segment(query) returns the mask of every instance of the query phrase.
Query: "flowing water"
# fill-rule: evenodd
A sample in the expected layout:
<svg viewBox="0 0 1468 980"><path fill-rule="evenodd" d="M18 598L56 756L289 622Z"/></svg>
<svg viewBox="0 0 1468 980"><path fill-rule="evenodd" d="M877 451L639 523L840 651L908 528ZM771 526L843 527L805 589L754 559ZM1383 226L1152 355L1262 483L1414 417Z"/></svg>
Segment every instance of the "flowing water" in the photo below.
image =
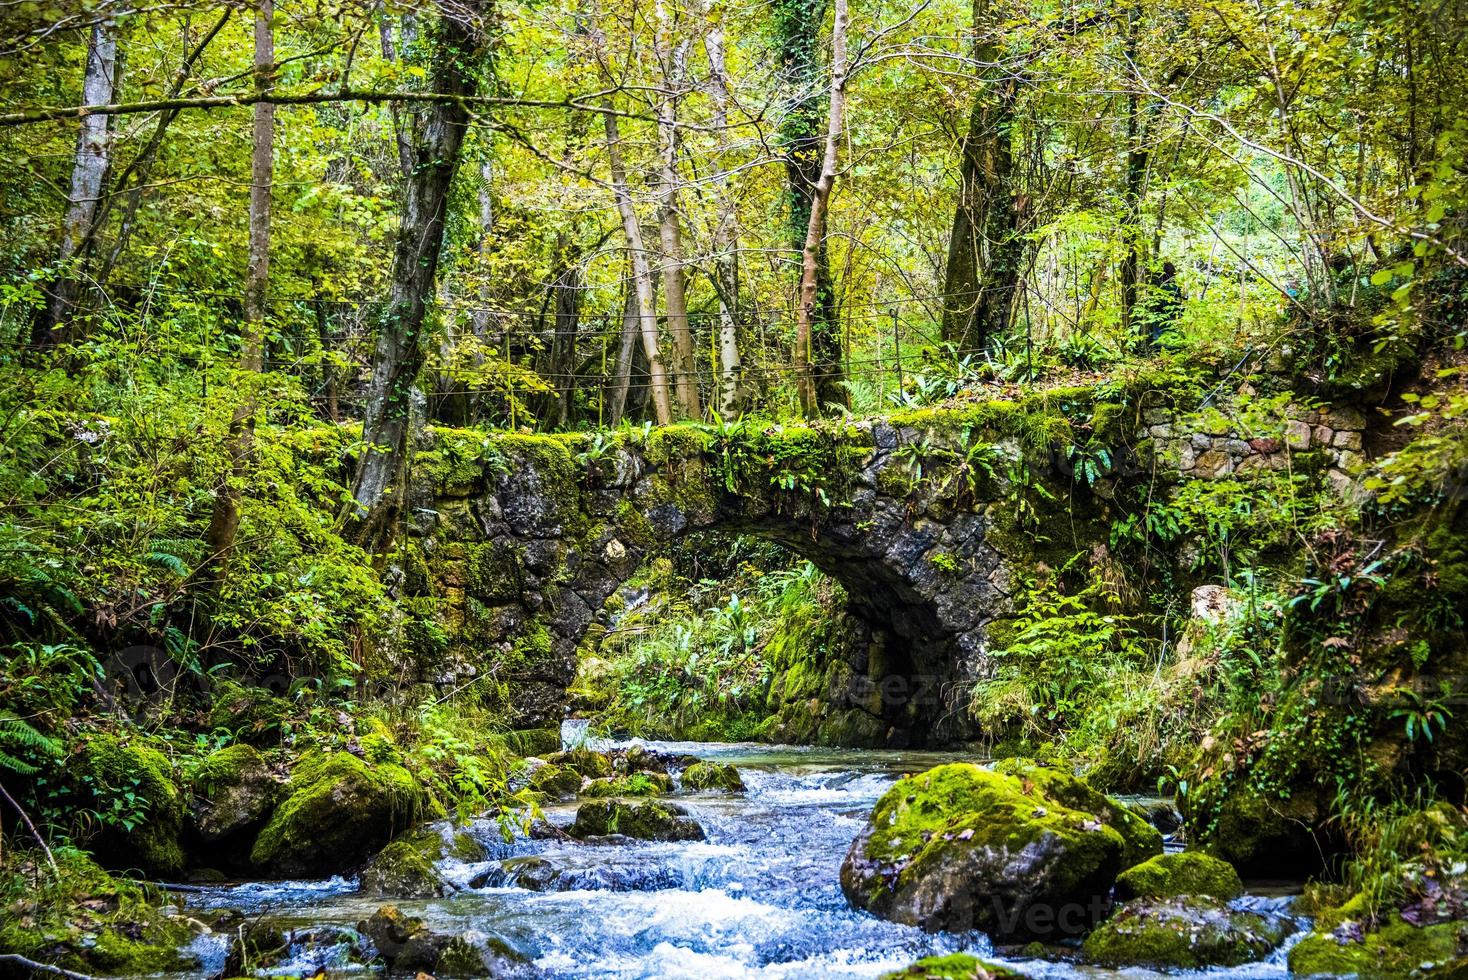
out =
<svg viewBox="0 0 1468 980"><path fill-rule="evenodd" d="M744 795L698 794L678 797L707 832L707 842L594 844L520 839L506 845L488 822L472 829L491 849L491 861L449 867L449 878L470 887L446 899L393 903L440 931L483 933L503 940L528 961L525 977L679 978L778 978L873 977L931 954L965 951L1015 964L1034 977L1113 975L1068 964L998 958L984 935L931 935L850 909L840 891L837 869L875 802L898 776L959 758L945 753L652 742L647 747L732 763L740 769L748 789ZM195 915L233 909L251 916L266 914L297 926L353 925L384 902L356 895L352 880L259 883L213 888L186 897ZM305 976L346 957L346 947L303 946L289 968ZM1284 955L1279 951L1265 961L1242 968L1208 971L1209 977L1285 977ZM203 938L198 947L215 966L222 962L223 940ZM546 808L552 823L568 824L576 811L574 803ZM1242 900L1263 911L1280 911L1282 899L1256 896ZM1150 976L1134 969L1128 977Z"/></svg>

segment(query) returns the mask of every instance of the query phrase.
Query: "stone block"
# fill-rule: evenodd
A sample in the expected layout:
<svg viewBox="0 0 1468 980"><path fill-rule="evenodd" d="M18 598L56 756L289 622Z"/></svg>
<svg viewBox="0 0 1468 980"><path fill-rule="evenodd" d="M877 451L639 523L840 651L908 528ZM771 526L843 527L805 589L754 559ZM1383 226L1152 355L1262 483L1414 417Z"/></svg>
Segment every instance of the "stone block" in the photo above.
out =
<svg viewBox="0 0 1468 980"><path fill-rule="evenodd" d="M1307 450L1310 445L1312 434L1310 425L1301 420L1291 420L1286 425L1284 435L1284 441L1292 450Z"/></svg>
<svg viewBox="0 0 1468 980"><path fill-rule="evenodd" d="M1232 473L1234 469L1234 461L1224 452L1217 450L1210 450L1197 457L1194 468L1194 475L1206 479L1217 479Z"/></svg>
<svg viewBox="0 0 1468 980"><path fill-rule="evenodd" d="M1363 440L1361 432L1357 431L1337 430L1331 443L1334 448L1358 452L1362 449Z"/></svg>

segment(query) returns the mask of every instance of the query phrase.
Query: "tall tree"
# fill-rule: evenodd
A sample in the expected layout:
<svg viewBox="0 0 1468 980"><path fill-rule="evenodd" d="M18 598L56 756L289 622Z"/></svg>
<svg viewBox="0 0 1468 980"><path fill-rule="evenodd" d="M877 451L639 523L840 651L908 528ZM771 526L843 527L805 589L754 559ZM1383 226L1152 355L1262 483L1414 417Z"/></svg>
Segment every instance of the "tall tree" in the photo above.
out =
<svg viewBox="0 0 1468 980"><path fill-rule="evenodd" d="M681 182L677 163L679 150L678 106L686 80L688 43L673 37L674 24L666 0L656 0L656 47L664 78L664 89L658 101L657 112L660 159L658 179L658 213L662 276L668 333L672 343L673 384L681 413L689 419L701 416L696 367L688 313L679 205L679 186Z"/></svg>
<svg viewBox="0 0 1468 980"><path fill-rule="evenodd" d="M803 290L806 269L804 249L808 238L816 190L822 174L824 140L822 134L830 125L822 126L823 93L818 43L828 0L784 0L774 5L774 30L783 83L791 93L780 128L787 182L790 247L801 255L797 280ZM805 347L806 368L800 368L802 338L797 337L797 378L802 372L813 392L815 405L850 404L842 372L842 347L831 280L826 241L823 233L813 253L815 301L805 328L809 333ZM820 223L824 233L824 214Z"/></svg>
<svg viewBox="0 0 1468 980"><path fill-rule="evenodd" d="M256 375L263 371L268 294L273 175L274 105L261 100L252 108L252 140L251 179L248 218L248 256L244 293L240 369ZM248 469L257 403L253 393L248 390L233 414L229 432L230 471L217 491L206 538L212 569L209 578L216 583L223 578L240 523L239 500ZM272 83L275 65L272 0L257 0L253 32L254 46L253 65L258 91L267 91Z"/></svg>
<svg viewBox="0 0 1468 980"><path fill-rule="evenodd" d="M834 0L828 117L826 133L818 176L811 190L806 234L803 245L795 349L795 374L797 391L803 411L808 415L819 414L831 387L821 383L832 363L817 343L818 323L824 323L824 330L834 331L835 323L820 320L822 291L829 292L825 242L829 201L836 181L840 139L844 124L845 92L847 80L846 36L848 23L848 0ZM839 344L838 356L833 362L839 372Z"/></svg>
<svg viewBox="0 0 1468 980"><path fill-rule="evenodd" d="M56 276L48 290L47 301L35 324L34 339L37 344L50 345L61 339L57 330L65 326L69 333L74 333L68 321L75 307L83 280L74 265L82 259L81 246L91 236L111 159L112 141L112 116L89 114L81 117L62 229ZM117 88L119 68L116 24L109 19L99 19L91 31L83 82L82 101L83 105L102 105L112 102Z"/></svg>
<svg viewBox="0 0 1468 980"><path fill-rule="evenodd" d="M716 404L721 417L730 418L739 410L741 379L738 242L737 201L731 193L729 176L723 158L729 147L729 109L732 99L725 54L725 38L721 14L706 6L704 47L709 67L709 86L713 101L712 125L715 131L719 151L715 159L714 193L717 208L712 239L714 279L719 305L719 322L714 357L717 374Z"/></svg>
<svg viewBox="0 0 1468 980"><path fill-rule="evenodd" d="M965 351L986 347L994 335L1007 329L1020 280L1024 247L1020 226L1024 205L1016 190L1012 145L1020 78L1019 67L999 64L1003 52L999 41L1000 19L991 0L973 0L973 55L980 86L970 113L967 134L962 138L958 200L950 233L945 274L942 337Z"/></svg>
<svg viewBox="0 0 1468 980"><path fill-rule="evenodd" d="M430 104L411 136L412 168L405 182L404 202L395 247L389 297L381 319L364 409L363 446L352 489L353 503L349 517L357 541L369 550L380 551L391 542L406 496L409 431L414 385L426 357L425 328L427 305L433 296L444 238L447 202L469 121L469 111L463 99L475 96L488 45L489 0L443 0L435 29L430 71L432 92L448 98Z"/></svg>

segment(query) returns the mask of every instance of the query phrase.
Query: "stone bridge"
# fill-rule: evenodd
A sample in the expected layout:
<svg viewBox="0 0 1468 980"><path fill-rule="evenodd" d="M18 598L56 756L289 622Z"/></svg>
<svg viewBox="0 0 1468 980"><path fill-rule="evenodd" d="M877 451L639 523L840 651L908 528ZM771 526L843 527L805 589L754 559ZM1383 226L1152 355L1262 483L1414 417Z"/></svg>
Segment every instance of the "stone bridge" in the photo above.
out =
<svg viewBox="0 0 1468 980"><path fill-rule="evenodd" d="M793 550L845 585L852 611L880 641L858 669L866 689L863 705L892 744L930 744L960 739L968 733L968 693L985 671L990 634L1013 610L1012 595L1039 562L1061 563L1107 539L1117 484L1152 470L1147 427L1158 423L1159 399L1129 395L1101 404L1085 389L1067 389L952 409L914 411L875 421L829 421L792 427L749 421L722 427L689 424L588 435L545 436L430 429L414 457L412 530L402 568L406 674L441 685L483 684L526 725L553 723L562 718L578 645L603 605L653 549L685 534L722 531L761 536Z"/></svg>

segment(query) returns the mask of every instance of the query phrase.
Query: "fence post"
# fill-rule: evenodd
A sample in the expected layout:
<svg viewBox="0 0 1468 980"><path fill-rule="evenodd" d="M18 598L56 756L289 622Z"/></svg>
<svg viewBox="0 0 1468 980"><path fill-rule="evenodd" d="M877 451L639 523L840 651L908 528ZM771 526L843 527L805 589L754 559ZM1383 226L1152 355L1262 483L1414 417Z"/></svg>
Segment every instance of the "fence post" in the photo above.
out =
<svg viewBox="0 0 1468 980"><path fill-rule="evenodd" d="M894 306L889 312L891 319L892 331L894 343L897 381L898 381L897 394L900 400L904 386L904 382L898 316L897 310Z"/></svg>

